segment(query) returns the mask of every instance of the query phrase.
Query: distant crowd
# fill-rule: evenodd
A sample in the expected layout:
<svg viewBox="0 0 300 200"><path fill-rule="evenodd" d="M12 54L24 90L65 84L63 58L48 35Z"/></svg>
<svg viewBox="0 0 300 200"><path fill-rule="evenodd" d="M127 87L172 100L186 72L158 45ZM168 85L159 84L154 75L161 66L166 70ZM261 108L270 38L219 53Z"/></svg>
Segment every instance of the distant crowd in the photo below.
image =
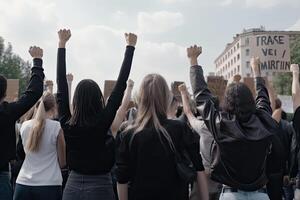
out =
<svg viewBox="0 0 300 200"><path fill-rule="evenodd" d="M43 50L37 46L30 47L29 52L33 59L30 81L26 90L15 102L6 102L7 79L0 74L0 200L153 200L294 200L300 200L300 165L299 161L300 103L299 64L292 64L290 68L293 75L292 94L294 112L292 121L288 121L271 82L261 76L260 59L256 57L251 58L251 66L255 84L256 98L244 83L237 79L228 85L221 100L210 91L203 74L203 67L198 64L198 58L202 52L202 47L194 45L187 48L187 58L189 62L192 95L184 83L177 88L181 95L180 100L171 92L164 77L157 73L146 75L140 85L135 101L131 103L134 82L129 79L137 38L134 33L125 33L126 47L124 56L115 86L109 97L105 99L97 83L90 79L81 80L76 87L72 97L71 93L73 74L67 74L66 46L71 36L71 30L61 29L58 33L57 68L56 82L58 91L53 92L53 82L49 80L44 81Z"/></svg>

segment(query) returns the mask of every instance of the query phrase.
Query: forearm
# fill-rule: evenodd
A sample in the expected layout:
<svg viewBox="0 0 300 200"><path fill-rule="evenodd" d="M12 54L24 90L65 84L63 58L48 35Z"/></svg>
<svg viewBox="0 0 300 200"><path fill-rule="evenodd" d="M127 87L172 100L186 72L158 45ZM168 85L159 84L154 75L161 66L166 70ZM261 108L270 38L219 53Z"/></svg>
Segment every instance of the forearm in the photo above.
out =
<svg viewBox="0 0 300 200"><path fill-rule="evenodd" d="M207 101L208 100L212 98L212 95L210 91L204 78L203 71L201 66L195 65L197 66L192 66L190 69L190 79L194 97L196 102L197 106L201 105Z"/></svg>
<svg viewBox="0 0 300 200"><path fill-rule="evenodd" d="M293 105L294 111L300 106L300 94L299 77L299 73L298 71L294 71L293 73L292 88Z"/></svg>
<svg viewBox="0 0 300 200"><path fill-rule="evenodd" d="M209 200L209 195L207 182L205 172L203 171L199 172L197 172L197 183L199 184L197 184L199 192L198 195L199 193L199 199L202 200Z"/></svg>
<svg viewBox="0 0 300 200"><path fill-rule="evenodd" d="M66 49L64 48L60 48L58 49L57 62L57 96L58 110L59 118L66 115L70 115L69 104L68 90L68 86L66 76L66 63L65 59L66 53Z"/></svg>
<svg viewBox="0 0 300 200"><path fill-rule="evenodd" d="M111 126L111 130L114 137L116 137L116 134L125 118L127 110L131 100L132 90L132 88L128 86L123 97L122 103L117 112L113 122Z"/></svg>
<svg viewBox="0 0 300 200"><path fill-rule="evenodd" d="M265 85L265 80L261 77L257 76L255 79L256 89L256 107L257 109L261 109L267 112L271 115L272 115L272 110L270 102L269 97L268 91Z"/></svg>
<svg viewBox="0 0 300 200"><path fill-rule="evenodd" d="M128 200L128 186L127 182L126 184L123 184L117 183L117 188L119 200Z"/></svg>
<svg viewBox="0 0 300 200"><path fill-rule="evenodd" d="M33 68L30 70L32 71L30 81L26 90L19 100L15 102L9 104L11 110L11 114L13 114L15 119L18 119L30 109L39 99L42 96L43 92L43 86L44 88L43 82L44 78L44 74L42 66L43 62L41 58L35 58L33 61Z"/></svg>

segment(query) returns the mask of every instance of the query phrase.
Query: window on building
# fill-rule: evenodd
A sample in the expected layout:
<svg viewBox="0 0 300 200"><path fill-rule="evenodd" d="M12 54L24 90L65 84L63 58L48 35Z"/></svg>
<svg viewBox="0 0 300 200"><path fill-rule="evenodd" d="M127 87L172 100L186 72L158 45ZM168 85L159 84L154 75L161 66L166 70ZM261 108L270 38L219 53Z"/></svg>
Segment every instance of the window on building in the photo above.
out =
<svg viewBox="0 0 300 200"><path fill-rule="evenodd" d="M236 46L234 46L234 53L236 50Z"/></svg>
<svg viewBox="0 0 300 200"><path fill-rule="evenodd" d="M233 54L233 49L231 49L231 54Z"/></svg>
<svg viewBox="0 0 300 200"><path fill-rule="evenodd" d="M236 63L236 57L234 57L234 63Z"/></svg>
<svg viewBox="0 0 300 200"><path fill-rule="evenodd" d="M233 70L231 70L231 78L233 75Z"/></svg>
<svg viewBox="0 0 300 200"><path fill-rule="evenodd" d="M250 62L248 60L246 63L246 68L250 68Z"/></svg>
<svg viewBox="0 0 300 200"><path fill-rule="evenodd" d="M230 53L230 52L228 52L227 56L229 59Z"/></svg>
<svg viewBox="0 0 300 200"><path fill-rule="evenodd" d="M231 67L233 64L233 59L231 59Z"/></svg>
<svg viewBox="0 0 300 200"><path fill-rule="evenodd" d="M237 71L239 74L240 70L240 65L238 65L237 67Z"/></svg>
<svg viewBox="0 0 300 200"><path fill-rule="evenodd" d="M246 56L249 56L250 54L250 49L246 49Z"/></svg>
<svg viewBox="0 0 300 200"><path fill-rule="evenodd" d="M249 38L246 38L245 41L245 45L248 46L249 46L250 41Z"/></svg>
<svg viewBox="0 0 300 200"><path fill-rule="evenodd" d="M228 69L230 66L230 62L228 62Z"/></svg>
<svg viewBox="0 0 300 200"><path fill-rule="evenodd" d="M237 55L237 60L241 59L240 58L240 54Z"/></svg>
<svg viewBox="0 0 300 200"><path fill-rule="evenodd" d="M237 43L237 49L239 49L239 43Z"/></svg>
<svg viewBox="0 0 300 200"><path fill-rule="evenodd" d="M234 68L234 75L236 75L236 68Z"/></svg>

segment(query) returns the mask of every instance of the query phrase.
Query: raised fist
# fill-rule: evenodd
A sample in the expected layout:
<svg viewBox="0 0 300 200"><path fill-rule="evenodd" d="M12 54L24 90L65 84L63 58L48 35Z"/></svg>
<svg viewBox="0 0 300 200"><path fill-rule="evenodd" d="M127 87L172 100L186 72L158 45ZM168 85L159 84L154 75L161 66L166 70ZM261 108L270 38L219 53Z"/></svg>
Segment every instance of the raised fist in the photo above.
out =
<svg viewBox="0 0 300 200"><path fill-rule="evenodd" d="M298 72L299 74L299 65L297 64L291 64L290 68L291 72Z"/></svg>
<svg viewBox="0 0 300 200"><path fill-rule="evenodd" d="M252 57L250 62L252 70L253 70L254 76L256 76L260 75L260 61L259 57Z"/></svg>
<svg viewBox="0 0 300 200"><path fill-rule="evenodd" d="M30 55L34 58L42 58L43 56L43 50L41 48L34 46L32 47L30 47L29 51Z"/></svg>
<svg viewBox="0 0 300 200"><path fill-rule="evenodd" d="M137 35L136 35L132 33L125 33L125 37L127 44L127 45L135 47L135 46L137 42Z"/></svg>
<svg viewBox="0 0 300 200"><path fill-rule="evenodd" d="M133 88L134 85L134 81L130 79L128 79L127 83L127 87Z"/></svg>
<svg viewBox="0 0 300 200"><path fill-rule="evenodd" d="M68 82L72 82L73 80L73 74L70 73L66 75L67 81Z"/></svg>
<svg viewBox="0 0 300 200"><path fill-rule="evenodd" d="M53 81L49 80L47 80L46 79L45 84L47 87L52 86L53 86Z"/></svg>
<svg viewBox="0 0 300 200"><path fill-rule="evenodd" d="M197 58L202 52L202 47L195 45L193 46L192 46L188 48L187 49L187 54L188 58Z"/></svg>
<svg viewBox="0 0 300 200"><path fill-rule="evenodd" d="M186 92L187 90L186 85L184 84L182 84L178 86L178 90L181 92Z"/></svg>
<svg viewBox="0 0 300 200"><path fill-rule="evenodd" d="M70 39L71 35L71 31L68 29L62 29L58 31L59 41L60 46L63 47L64 47L68 40Z"/></svg>

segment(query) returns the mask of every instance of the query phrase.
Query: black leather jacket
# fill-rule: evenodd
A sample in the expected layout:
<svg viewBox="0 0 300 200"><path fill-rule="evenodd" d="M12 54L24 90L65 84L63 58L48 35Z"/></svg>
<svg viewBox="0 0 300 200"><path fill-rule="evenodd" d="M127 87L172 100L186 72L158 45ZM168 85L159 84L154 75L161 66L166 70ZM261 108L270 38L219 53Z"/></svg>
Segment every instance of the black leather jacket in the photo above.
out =
<svg viewBox="0 0 300 200"><path fill-rule="evenodd" d="M268 158L267 161L268 170L262 173L261 164L266 158L266 153L270 147L273 136L278 130L278 125L272 117L272 111L267 90L263 79L259 77L255 80L257 96L256 99L256 112L251 116L249 120L245 122L241 122L236 119L236 117L219 110L215 107L212 94L208 88L203 75L203 71L201 66L192 66L190 69L190 80L198 110L219 147L220 154L225 165L230 166L230 176L219 174L216 181L226 184L232 187L240 187L237 185L230 185L231 182L227 179L237 180L235 181L246 184L252 182L254 182L264 173L266 177L268 171L272 172L269 176L269 180L273 179L270 175L278 174L282 174L282 156L272 152L272 159ZM273 180L280 181L279 177Z"/></svg>

